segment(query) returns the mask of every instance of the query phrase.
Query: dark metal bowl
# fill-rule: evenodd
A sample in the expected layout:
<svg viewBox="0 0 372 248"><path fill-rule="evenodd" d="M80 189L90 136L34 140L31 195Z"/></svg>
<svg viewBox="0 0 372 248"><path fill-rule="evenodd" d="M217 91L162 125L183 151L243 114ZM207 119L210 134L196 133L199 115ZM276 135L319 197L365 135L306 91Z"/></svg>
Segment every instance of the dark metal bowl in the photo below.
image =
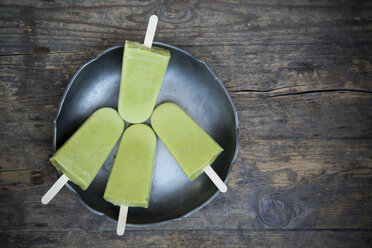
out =
<svg viewBox="0 0 372 248"><path fill-rule="evenodd" d="M227 91L221 82L204 61L179 48L163 43L155 42L154 46L165 47L171 51L171 59L158 97L157 104L168 101L176 103L182 108L208 133L224 148L224 152L219 156L212 166L222 179L226 181L238 151L237 121L237 112ZM106 106L117 109L123 51L123 45L108 48L95 58L84 65L78 70L68 85L60 104L58 113L54 123L54 150L58 149L84 121L92 113L99 108ZM129 208L127 223L133 226L148 226L167 222L184 218L209 203L218 193L217 189L204 173L192 182L186 176L160 140L158 139L157 151L154 170L151 196L149 208ZM103 200L103 194L116 152L116 146L89 187L85 192L70 181L67 185L69 189L78 195L84 205L97 214L104 215L116 221L118 216L119 208Z"/></svg>

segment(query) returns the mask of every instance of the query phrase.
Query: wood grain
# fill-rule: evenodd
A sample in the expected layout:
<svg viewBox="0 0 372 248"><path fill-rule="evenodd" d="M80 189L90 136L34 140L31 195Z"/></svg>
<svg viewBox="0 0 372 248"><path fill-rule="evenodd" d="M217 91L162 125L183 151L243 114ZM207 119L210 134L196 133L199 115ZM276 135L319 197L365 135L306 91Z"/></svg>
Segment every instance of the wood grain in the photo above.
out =
<svg viewBox="0 0 372 248"><path fill-rule="evenodd" d="M369 247L372 241L372 54L372 5L370 1L255 1L251 0L187 1L37 1L3 0L0 5L0 217L0 243L6 247L74 247L78 246L107 247L123 245L131 247L330 247ZM225 194L221 194L207 206L182 221L149 228L128 228L124 239L115 235L115 224L86 210L71 192L65 189L45 208L40 203L40 198L57 178L57 173L47 160L52 155L52 124L62 95L70 79L80 66L108 47L122 43L126 39L142 42L148 19L152 13L160 16L155 40L172 44L183 48L207 62L229 90L238 111L240 151L227 186L230 190Z"/></svg>
<svg viewBox="0 0 372 248"><path fill-rule="evenodd" d="M312 244L317 247L340 247L340 243L344 247L353 247L368 248L368 242L371 242L370 232L366 231L325 231L321 232L313 231L307 231L285 232L278 230L272 230L264 232L245 232L237 230L227 231L229 232L219 230L213 231L194 231L190 230L172 231L153 231L138 230L127 232L125 238L119 237L111 232L90 232L80 231L52 232L48 235L44 232L40 231L36 231L24 233L14 233L0 234L1 240L7 240L9 245L20 247L32 247L36 246L49 247L77 247L75 246L100 247L103 242L108 247L116 247L128 244L134 247L219 247L235 248L236 247L256 247L260 248L269 247L277 248L284 247L288 247L288 243L292 244L296 247L313 247L308 244ZM96 242L100 239L100 243Z"/></svg>

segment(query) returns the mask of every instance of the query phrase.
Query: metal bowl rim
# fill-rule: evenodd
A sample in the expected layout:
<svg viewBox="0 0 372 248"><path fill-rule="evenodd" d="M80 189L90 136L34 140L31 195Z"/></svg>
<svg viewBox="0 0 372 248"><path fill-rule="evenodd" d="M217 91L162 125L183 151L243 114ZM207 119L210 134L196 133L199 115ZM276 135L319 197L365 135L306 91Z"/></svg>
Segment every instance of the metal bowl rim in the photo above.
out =
<svg viewBox="0 0 372 248"><path fill-rule="evenodd" d="M153 44L168 47L186 55L199 62L213 77L217 81L224 91L230 103L234 113L234 121L235 127L234 129L236 142L235 147L235 152L232 160L230 164L228 172L224 181L226 183L230 175L233 166L236 160L239 148L238 125L238 116L237 111L230 95L228 91L221 81L205 61L178 47L166 43L160 42L153 42ZM53 152L57 151L56 150L57 130L57 122L65 100L73 83L82 70L90 64L97 60L102 56L107 53L113 50L124 47L121 45L116 45L105 50L101 52L94 58L82 65L77 71L71 79L66 88L61 101L58 108L57 114L53 122ZM179 217L170 219L163 221L146 224L135 224L127 223L127 226L132 227L148 227L160 225L169 223L181 220L189 216L195 212L199 210L208 204L219 194L219 190L216 189L216 192L207 200L199 206L191 210L185 214ZM108 219L113 222L118 222L104 213L97 210L88 205L72 187L68 182L66 185L68 189L76 195L81 203L83 205L88 209L97 215L104 216ZM57 172L61 175L59 171Z"/></svg>

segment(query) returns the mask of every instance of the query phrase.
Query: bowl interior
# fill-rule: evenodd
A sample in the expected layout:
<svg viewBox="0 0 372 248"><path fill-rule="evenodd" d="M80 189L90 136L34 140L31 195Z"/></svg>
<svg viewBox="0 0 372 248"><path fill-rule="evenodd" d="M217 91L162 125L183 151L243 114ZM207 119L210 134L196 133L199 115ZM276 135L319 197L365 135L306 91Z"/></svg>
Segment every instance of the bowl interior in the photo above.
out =
<svg viewBox="0 0 372 248"><path fill-rule="evenodd" d="M203 62L181 49L162 43L154 43L158 46L168 48L172 55L164 79L156 105L168 101L176 103L182 108L209 134L224 148L224 152L216 159L212 166L224 181L227 177L237 152L237 121L235 109L227 92L218 79ZM59 148L85 120L91 114L97 109L105 106L117 109L123 51L123 46L117 46L107 50L81 68L72 79L66 91L55 122L55 149ZM217 189L207 176L203 174L191 182L183 172L161 141L158 138L157 151L154 168L151 197L149 208L129 208L127 223L134 225L150 225L180 218L196 210L206 204L216 195ZM117 220L119 209L103 199L103 195L116 152L117 145L109 156L92 183L85 192L69 181L69 188L77 193L85 205L97 213L107 215L110 219Z"/></svg>

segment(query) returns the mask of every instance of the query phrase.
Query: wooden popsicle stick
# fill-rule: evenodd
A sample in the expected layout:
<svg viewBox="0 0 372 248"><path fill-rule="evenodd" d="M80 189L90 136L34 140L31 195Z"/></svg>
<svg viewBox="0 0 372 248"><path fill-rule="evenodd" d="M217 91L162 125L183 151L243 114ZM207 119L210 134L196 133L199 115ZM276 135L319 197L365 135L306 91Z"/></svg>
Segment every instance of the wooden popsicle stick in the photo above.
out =
<svg viewBox="0 0 372 248"><path fill-rule="evenodd" d="M124 234L125 230L126 223L128 210L128 206L122 205L121 204L120 209L119 216L117 226L117 234L120 236Z"/></svg>
<svg viewBox="0 0 372 248"><path fill-rule="evenodd" d="M53 185L45 194L42 198L41 201L42 204L48 204L61 189L69 180L69 179L64 173Z"/></svg>
<svg viewBox="0 0 372 248"><path fill-rule="evenodd" d="M149 21L145 37L144 41L144 45L149 48L151 49L153 41L155 34L156 29L158 20L158 18L156 15L152 15L149 20Z"/></svg>
<svg viewBox="0 0 372 248"><path fill-rule="evenodd" d="M210 165L207 165L203 170L208 176L219 190L223 193L225 193L227 190L227 186L225 184L217 174L212 168Z"/></svg>

